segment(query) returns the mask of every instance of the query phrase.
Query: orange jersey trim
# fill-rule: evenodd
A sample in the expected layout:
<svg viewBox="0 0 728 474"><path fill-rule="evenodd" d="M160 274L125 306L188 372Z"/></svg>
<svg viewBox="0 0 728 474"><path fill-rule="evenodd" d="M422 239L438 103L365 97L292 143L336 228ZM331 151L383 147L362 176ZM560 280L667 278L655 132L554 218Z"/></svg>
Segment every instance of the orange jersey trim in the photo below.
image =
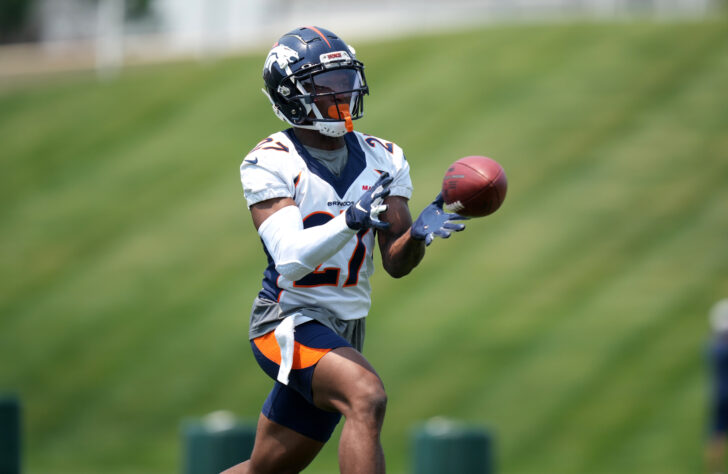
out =
<svg viewBox="0 0 728 474"><path fill-rule="evenodd" d="M292 369L302 369L310 367L316 364L325 355L333 349L329 348L311 348L294 341L294 351ZM279 365L281 362L280 348L275 337L274 330L264 335L254 339L255 345L265 357Z"/></svg>

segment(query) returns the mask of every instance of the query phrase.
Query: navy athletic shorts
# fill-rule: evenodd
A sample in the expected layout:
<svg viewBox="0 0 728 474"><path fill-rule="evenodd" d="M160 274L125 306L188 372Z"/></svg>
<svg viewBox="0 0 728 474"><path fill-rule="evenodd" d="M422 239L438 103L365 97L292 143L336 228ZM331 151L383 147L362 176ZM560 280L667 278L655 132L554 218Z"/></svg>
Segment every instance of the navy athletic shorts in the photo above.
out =
<svg viewBox="0 0 728 474"><path fill-rule="evenodd" d="M728 431L728 398L724 395L714 396L711 415L712 421L711 426L713 435L725 435Z"/></svg>
<svg viewBox="0 0 728 474"><path fill-rule="evenodd" d="M251 345L255 358L262 369L276 382L263 406L262 413L269 419L301 434L321 442L326 442L331 436L341 417L341 413L322 410L313 404L312 379L315 366L324 355L333 349L340 347L352 347L346 340L327 327L315 321L310 321L296 327L294 335L295 342L293 364L289 377L289 385L284 385L276 380L281 359L280 350L273 331L252 340Z"/></svg>

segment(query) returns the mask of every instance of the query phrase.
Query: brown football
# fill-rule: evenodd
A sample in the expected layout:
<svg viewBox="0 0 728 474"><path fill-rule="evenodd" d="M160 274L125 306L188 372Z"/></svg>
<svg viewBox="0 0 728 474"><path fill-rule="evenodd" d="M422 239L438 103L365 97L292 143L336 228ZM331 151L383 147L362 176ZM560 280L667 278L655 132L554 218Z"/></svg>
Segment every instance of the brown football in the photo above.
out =
<svg viewBox="0 0 728 474"><path fill-rule="evenodd" d="M498 162L490 158L482 156L467 156L456 161L449 167L443 180L442 189L442 196L444 200L444 209L448 212L452 212L469 217L482 217L493 213L501 206L505 198L507 190L507 180L504 170Z"/></svg>

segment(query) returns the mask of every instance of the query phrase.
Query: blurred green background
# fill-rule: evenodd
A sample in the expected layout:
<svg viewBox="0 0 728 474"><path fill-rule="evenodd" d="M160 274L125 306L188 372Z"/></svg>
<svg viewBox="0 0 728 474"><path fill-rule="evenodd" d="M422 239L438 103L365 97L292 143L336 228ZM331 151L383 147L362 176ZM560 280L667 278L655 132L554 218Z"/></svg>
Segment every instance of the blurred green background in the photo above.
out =
<svg viewBox="0 0 728 474"><path fill-rule="evenodd" d="M359 130L398 142L409 156L415 190L410 206L415 214L434 197L447 165L463 155L482 154L499 160L507 172L510 188L505 204L494 216L470 221L466 232L433 244L422 264L409 277L393 281L380 267L373 280L373 300L365 352L385 382L390 398L383 437L390 473L410 472L410 431L418 423L437 414L488 426L496 434L498 470L507 473L680 473L701 471L708 381L703 352L708 330L706 315L711 304L728 293L728 22L707 20L692 22L628 22L506 26L355 44L372 89ZM242 196L237 167L249 149L268 134L282 128L261 92L260 72L266 51L209 63L187 62L125 69L116 80L98 81L92 73L67 74L0 87L0 269L0 390L20 394L24 411L24 466L27 473L174 473L181 469L180 422L223 408L254 421L271 383L254 362L247 340L248 314L266 263ZM338 473L335 437L306 472Z"/></svg>

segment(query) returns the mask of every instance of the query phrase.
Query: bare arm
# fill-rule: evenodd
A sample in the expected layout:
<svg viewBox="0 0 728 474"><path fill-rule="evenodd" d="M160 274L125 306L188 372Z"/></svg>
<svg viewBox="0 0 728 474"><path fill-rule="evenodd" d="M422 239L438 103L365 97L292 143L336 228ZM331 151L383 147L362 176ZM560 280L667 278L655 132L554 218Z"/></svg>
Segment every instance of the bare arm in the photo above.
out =
<svg viewBox="0 0 728 474"><path fill-rule="evenodd" d="M421 240L416 240L411 237L410 232L412 221L407 199L399 196L391 196L384 199L389 209L380 215L381 220L389 223L390 227L386 230L378 230L378 241L382 258L383 267L393 278L400 278L410 273L412 269L418 265L424 256L425 252L425 242Z"/></svg>

